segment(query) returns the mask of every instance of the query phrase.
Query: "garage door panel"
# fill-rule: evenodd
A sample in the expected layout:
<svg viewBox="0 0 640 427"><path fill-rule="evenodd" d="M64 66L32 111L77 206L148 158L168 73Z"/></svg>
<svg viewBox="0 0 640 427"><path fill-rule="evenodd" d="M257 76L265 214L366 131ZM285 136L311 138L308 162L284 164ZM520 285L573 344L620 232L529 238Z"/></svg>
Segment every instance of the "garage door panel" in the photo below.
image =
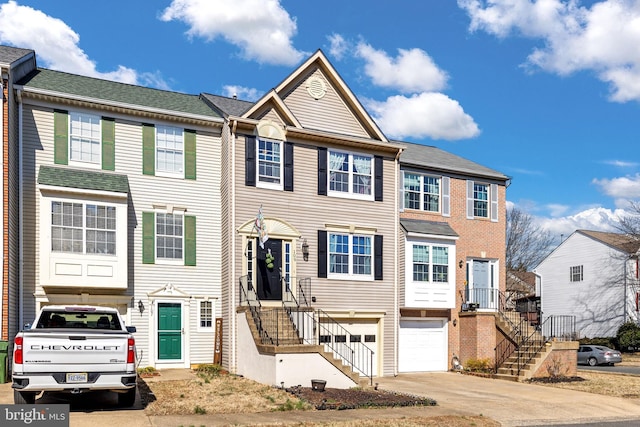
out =
<svg viewBox="0 0 640 427"><path fill-rule="evenodd" d="M447 367L447 345L446 320L404 320L400 322L399 347L399 372L408 372L446 371Z"/></svg>

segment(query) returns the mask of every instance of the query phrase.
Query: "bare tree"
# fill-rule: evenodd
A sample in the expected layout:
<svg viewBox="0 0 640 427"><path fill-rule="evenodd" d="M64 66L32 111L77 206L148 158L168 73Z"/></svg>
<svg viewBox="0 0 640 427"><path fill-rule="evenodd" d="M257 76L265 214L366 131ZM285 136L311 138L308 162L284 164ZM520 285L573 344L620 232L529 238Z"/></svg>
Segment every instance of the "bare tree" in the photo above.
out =
<svg viewBox="0 0 640 427"><path fill-rule="evenodd" d="M534 222L532 216L513 206L512 208L507 210L506 255L506 267L507 271L529 271L539 264L550 252L553 248L554 238L551 233L538 227Z"/></svg>
<svg viewBox="0 0 640 427"><path fill-rule="evenodd" d="M640 239L640 202L629 201L629 204L625 210L625 215L618 217L618 221L615 227L619 232L630 237Z"/></svg>

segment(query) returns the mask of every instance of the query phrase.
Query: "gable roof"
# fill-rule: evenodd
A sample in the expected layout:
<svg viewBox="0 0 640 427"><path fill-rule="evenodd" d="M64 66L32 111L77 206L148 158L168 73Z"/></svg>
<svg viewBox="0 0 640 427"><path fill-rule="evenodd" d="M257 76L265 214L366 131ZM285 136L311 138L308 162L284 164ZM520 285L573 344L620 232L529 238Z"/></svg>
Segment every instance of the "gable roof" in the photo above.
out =
<svg viewBox="0 0 640 427"><path fill-rule="evenodd" d="M144 110L150 112L183 116L189 116L196 119L205 120L213 120L223 118L216 110L212 109L197 95L193 95L156 89L67 73L39 68L32 73L20 80L17 84L22 86L25 94L29 95L72 99L130 109Z"/></svg>
<svg viewBox="0 0 640 427"><path fill-rule="evenodd" d="M249 119L267 105L274 102L274 97L283 98L297 83L300 78L316 68L321 70L323 74L348 106L349 110L352 112L371 139L387 143L388 141L386 137L346 84L321 50L319 49L271 91L267 93L242 115L243 118ZM293 120L292 123L297 122L297 120Z"/></svg>
<svg viewBox="0 0 640 427"><path fill-rule="evenodd" d="M400 157L400 162L401 166L406 166L448 172L453 171L465 175L477 176L494 179L502 181L509 181L509 177L499 172L476 163L433 146L429 146L415 143L403 142L399 142L405 148Z"/></svg>
<svg viewBox="0 0 640 427"><path fill-rule="evenodd" d="M14 62L25 56L30 55L32 56L36 54L33 50L13 47L0 45L0 66L10 66Z"/></svg>
<svg viewBox="0 0 640 427"><path fill-rule="evenodd" d="M635 236L631 236L619 233L603 232L587 230L578 230L575 232L584 235L620 251L629 254L636 254L640 248L640 240Z"/></svg>

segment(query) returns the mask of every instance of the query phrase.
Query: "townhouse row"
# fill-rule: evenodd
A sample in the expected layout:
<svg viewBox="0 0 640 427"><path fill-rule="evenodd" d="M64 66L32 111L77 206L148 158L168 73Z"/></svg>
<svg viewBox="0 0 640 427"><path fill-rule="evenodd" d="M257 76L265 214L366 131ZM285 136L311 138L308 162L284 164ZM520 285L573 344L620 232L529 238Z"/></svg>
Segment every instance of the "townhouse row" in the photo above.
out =
<svg viewBox="0 0 640 427"><path fill-rule="evenodd" d="M297 380L314 360L282 356L266 360L253 332L251 318L243 308L266 310L301 306L339 324L343 332L329 336L313 330L319 343L358 343L370 350L367 376L395 375L399 372L442 371L451 368L451 359L493 357L496 335L493 315L505 285L505 201L508 176L434 147L388 139L320 50L255 103L204 93L193 95L157 90L38 68L34 51L0 45L2 88L3 230L2 339L10 341L21 326L32 321L40 307L50 304L97 304L117 307L129 325L135 326L139 364L160 369L218 362L231 371L273 384Z"/></svg>

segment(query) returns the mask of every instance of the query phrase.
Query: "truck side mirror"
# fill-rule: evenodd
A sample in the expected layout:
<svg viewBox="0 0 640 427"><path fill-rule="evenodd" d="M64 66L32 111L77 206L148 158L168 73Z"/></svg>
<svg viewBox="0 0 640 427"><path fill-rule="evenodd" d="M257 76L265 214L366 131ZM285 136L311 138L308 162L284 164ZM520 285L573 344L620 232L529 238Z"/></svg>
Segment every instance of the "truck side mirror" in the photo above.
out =
<svg viewBox="0 0 640 427"><path fill-rule="evenodd" d="M126 328L127 332L131 333L135 333L136 331L136 327L134 326L126 326Z"/></svg>
<svg viewBox="0 0 640 427"><path fill-rule="evenodd" d="M33 324L30 323L25 323L23 328L26 329L31 329L31 325Z"/></svg>

